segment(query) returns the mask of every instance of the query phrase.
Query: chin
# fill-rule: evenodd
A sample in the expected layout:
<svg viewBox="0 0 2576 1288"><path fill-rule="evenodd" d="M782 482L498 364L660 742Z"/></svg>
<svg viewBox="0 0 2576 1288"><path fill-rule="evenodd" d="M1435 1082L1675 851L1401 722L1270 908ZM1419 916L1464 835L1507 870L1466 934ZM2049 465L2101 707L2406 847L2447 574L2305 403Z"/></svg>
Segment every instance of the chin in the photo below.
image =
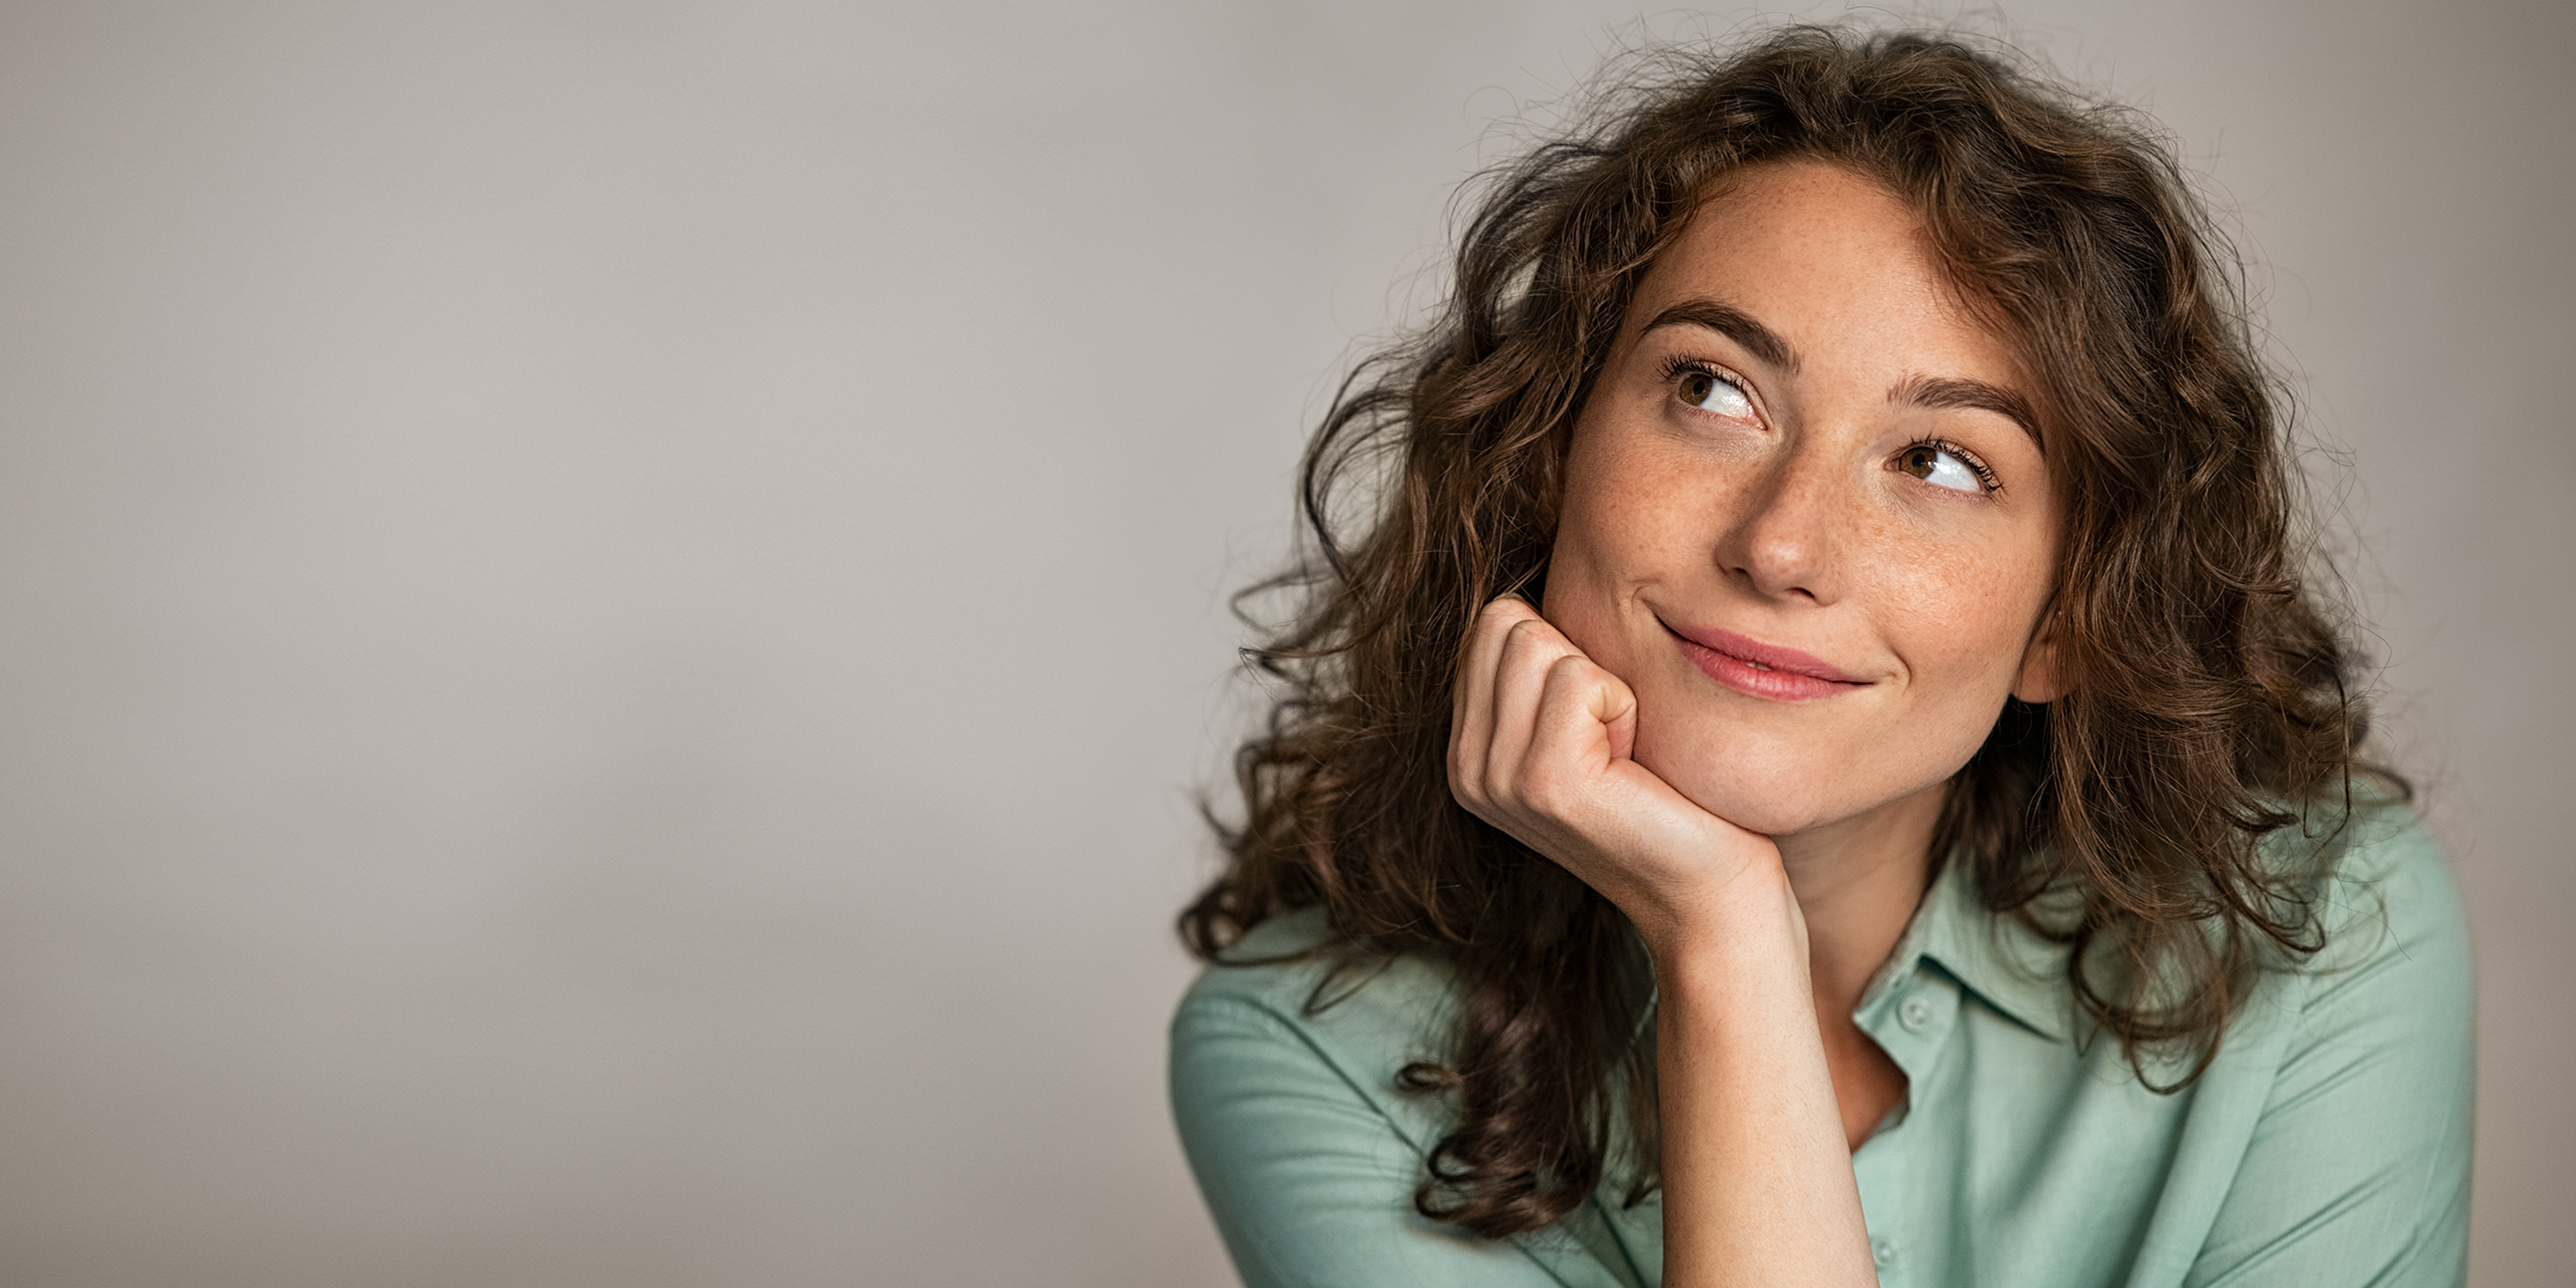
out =
<svg viewBox="0 0 2576 1288"><path fill-rule="evenodd" d="M1747 737L1739 724L1716 737L1655 739L1642 727L1633 757L1698 806L1746 830L1776 837L1791 836L1848 819L1912 795L1950 778L1975 750L1971 744L1949 764L1946 755L1906 759L1915 763L1896 763L1882 748L1873 754L1841 754L1810 739Z"/></svg>
<svg viewBox="0 0 2576 1288"><path fill-rule="evenodd" d="M1753 757L1661 754L1641 738L1635 754L1636 762L1658 776L1699 807L1747 830L1773 836L1792 835L1869 809L1881 801L1852 799L1847 775L1830 794L1818 789L1837 778L1797 764L1763 763L1769 758ZM1745 766L1736 772L1713 768L1729 764Z"/></svg>
<svg viewBox="0 0 2576 1288"><path fill-rule="evenodd" d="M1700 807L1747 830L1770 836L1794 835L1861 812L1883 802L1871 801L1854 807L1848 802L1821 802L1790 784L1769 782L1749 777L1732 777L1722 783L1674 783L1677 790Z"/></svg>

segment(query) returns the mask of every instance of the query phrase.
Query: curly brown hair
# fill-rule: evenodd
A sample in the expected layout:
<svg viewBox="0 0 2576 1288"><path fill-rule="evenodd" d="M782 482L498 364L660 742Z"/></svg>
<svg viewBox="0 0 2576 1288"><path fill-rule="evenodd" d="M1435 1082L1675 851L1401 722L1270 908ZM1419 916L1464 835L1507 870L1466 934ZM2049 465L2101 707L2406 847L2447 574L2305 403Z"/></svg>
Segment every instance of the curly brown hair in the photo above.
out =
<svg viewBox="0 0 2576 1288"><path fill-rule="evenodd" d="M1212 961L1264 918L1321 904L1341 960L1422 952L1454 964L1458 1005L1447 1052L1404 1072L1412 1090L1453 1095L1457 1125L1432 1153L1416 1206L1489 1238L1531 1230L1569 1213L1623 1160L1634 1201L1657 1183L1653 1072L1639 1041L1652 978L1622 913L1559 867L1458 806L1443 774L1453 679L1476 611L1495 595L1543 586L1567 438L1642 276L1723 175L1762 161L1824 160L1880 181L1917 211L1935 255L2034 375L2048 467L2067 502L2053 614L2071 690L2043 708L2012 701L1949 790L1932 857L1967 861L1987 904L2069 944L2067 983L2081 1008L2147 1078L2146 1051L2181 1051L2184 1086L2204 1069L2258 966L2322 946L2304 895L2314 874L2256 846L2291 825L2349 813L2361 715L2346 686L2350 659L2302 572L2280 401L2252 342L2237 264L2160 139L2134 114L2087 102L1957 38L1797 27L1737 51L1664 51L1646 59L1569 134L1488 175L1455 261L1455 291L1434 323L1366 361L1347 381L1306 451L1300 483L1311 557L1261 588L1299 595L1299 612L1248 656L1280 686L1268 726L1237 753L1243 823L1220 831L1231 865L1180 918L1188 946Z"/></svg>

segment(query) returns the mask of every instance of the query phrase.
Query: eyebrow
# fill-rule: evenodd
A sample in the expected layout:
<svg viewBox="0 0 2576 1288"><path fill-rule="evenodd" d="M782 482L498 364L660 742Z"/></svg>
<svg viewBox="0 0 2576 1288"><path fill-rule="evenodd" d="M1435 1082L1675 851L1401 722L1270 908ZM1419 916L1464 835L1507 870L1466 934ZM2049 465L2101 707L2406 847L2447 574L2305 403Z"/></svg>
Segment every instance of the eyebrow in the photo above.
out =
<svg viewBox="0 0 2576 1288"><path fill-rule="evenodd" d="M1794 373L1800 367L1797 355L1781 338L1740 309L1713 300L1695 299L1673 305L1660 312L1641 330L1640 335L1673 325L1695 325L1715 331L1733 340L1766 364Z"/></svg>
<svg viewBox="0 0 2576 1288"><path fill-rule="evenodd" d="M1959 378L1936 378L1917 375L1909 378L1890 391L1890 401L1928 408L1948 408L1981 410L1999 414L2015 422L2044 454L2045 442L2038 429L2038 420L2027 399L2015 391L1978 380Z"/></svg>
<svg viewBox="0 0 2576 1288"><path fill-rule="evenodd" d="M1993 412L2014 421L2035 445L2045 449L2037 418L2027 398L2013 390L1979 380L1919 375L1907 378L1890 391L1889 402L1935 409L1967 409ZM1741 309L1712 299L1693 299L1664 308L1643 329L1642 334L1673 325L1692 325L1712 330L1738 343L1757 359L1795 375L1799 368L1799 357L1786 341Z"/></svg>

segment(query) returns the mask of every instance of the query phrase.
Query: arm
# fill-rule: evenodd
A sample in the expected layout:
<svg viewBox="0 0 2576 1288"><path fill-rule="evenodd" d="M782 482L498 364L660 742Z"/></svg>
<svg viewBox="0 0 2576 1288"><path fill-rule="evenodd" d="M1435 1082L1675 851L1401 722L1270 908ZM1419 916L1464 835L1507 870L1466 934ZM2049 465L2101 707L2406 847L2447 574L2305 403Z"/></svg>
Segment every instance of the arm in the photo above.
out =
<svg viewBox="0 0 2576 1288"><path fill-rule="evenodd" d="M2186 1282L2194 1288L2277 1283L2432 1286L2464 1282L2474 1087L2473 970L2459 898L2443 859L2417 823L2352 854L2333 884L2327 920L2328 948L2301 973L2293 1038L2226 1201Z"/></svg>
<svg viewBox="0 0 2576 1288"><path fill-rule="evenodd" d="M1172 1030L1170 1095L1184 1147L1239 1273L1248 1288L1351 1288L1374 1284L1424 1288L1560 1288L1560 1282L1510 1243L1481 1241L1419 1217L1411 1199L1423 1165L1416 1146L1360 1085L1377 1081L1365 1071L1346 1071L1313 1041L1311 1033L1252 998L1201 988L1183 1003Z"/></svg>
<svg viewBox="0 0 2576 1288"><path fill-rule="evenodd" d="M1665 1286L1672 1287L1875 1284L1859 1198L1814 1011L1803 922L1774 845L1697 807L1631 759L1636 705L1627 685L1592 663L1519 599L1489 604L1469 641L1453 722L1450 778L1461 804L1574 872L1629 915L1653 958L1659 986L1658 1063L1665 1199Z"/></svg>

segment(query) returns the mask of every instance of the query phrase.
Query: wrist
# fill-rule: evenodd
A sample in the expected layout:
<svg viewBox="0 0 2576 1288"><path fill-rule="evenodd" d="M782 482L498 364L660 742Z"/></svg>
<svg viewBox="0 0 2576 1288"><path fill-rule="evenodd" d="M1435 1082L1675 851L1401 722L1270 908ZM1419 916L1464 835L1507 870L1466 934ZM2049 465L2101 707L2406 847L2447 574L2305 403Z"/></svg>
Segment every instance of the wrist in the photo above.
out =
<svg viewBox="0 0 2576 1288"><path fill-rule="evenodd" d="M1665 907L1652 921L1638 920L1638 929L1660 982L1668 986L1684 984L1687 978L1713 976L1742 979L1747 970L1786 962L1803 974L1808 950L1801 908L1775 856L1770 865L1750 865L1721 885Z"/></svg>

